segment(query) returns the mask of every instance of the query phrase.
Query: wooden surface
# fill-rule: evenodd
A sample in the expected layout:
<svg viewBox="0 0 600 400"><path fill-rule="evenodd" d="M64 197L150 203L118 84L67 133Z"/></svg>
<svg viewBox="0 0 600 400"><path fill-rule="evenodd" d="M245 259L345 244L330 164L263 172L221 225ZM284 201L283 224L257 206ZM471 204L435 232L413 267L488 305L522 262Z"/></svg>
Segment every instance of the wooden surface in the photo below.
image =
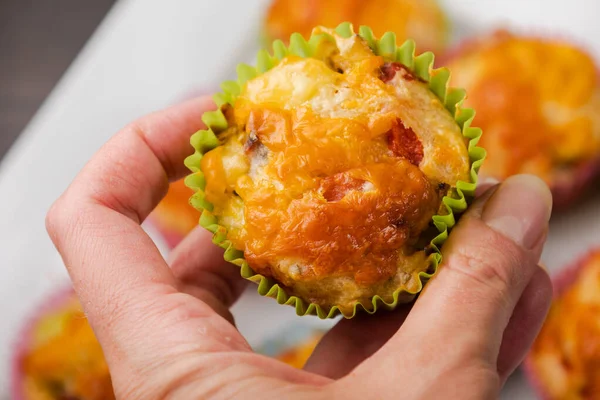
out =
<svg viewBox="0 0 600 400"><path fill-rule="evenodd" d="M0 159L23 129L113 4L115 0L95 0L91 1L67 0L42 1L36 0L0 0Z"/></svg>

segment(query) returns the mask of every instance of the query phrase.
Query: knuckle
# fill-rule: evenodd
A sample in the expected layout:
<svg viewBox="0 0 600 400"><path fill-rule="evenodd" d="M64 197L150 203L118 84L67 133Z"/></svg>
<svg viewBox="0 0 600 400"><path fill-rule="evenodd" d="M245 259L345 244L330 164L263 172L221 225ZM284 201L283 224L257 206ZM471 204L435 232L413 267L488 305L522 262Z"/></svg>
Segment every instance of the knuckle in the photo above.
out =
<svg viewBox="0 0 600 400"><path fill-rule="evenodd" d="M121 131L126 135L137 140L141 140L148 149L154 153L160 162L162 167L168 176L172 176L177 168L173 164L165 149L154 144L149 138L153 134L151 129L149 129L143 121L138 120L130 123ZM168 119L171 117L164 117Z"/></svg>
<svg viewBox="0 0 600 400"><path fill-rule="evenodd" d="M65 204L66 202L63 195L52 204L46 215L45 222L46 229L51 239L56 246L60 247L62 239L69 228L69 207Z"/></svg>
<svg viewBox="0 0 600 400"><path fill-rule="evenodd" d="M59 227L61 220L61 216L60 207L61 209L60 198L52 204L47 213L45 219L45 223L46 229L49 234L53 240L55 235L60 228Z"/></svg>
<svg viewBox="0 0 600 400"><path fill-rule="evenodd" d="M82 201L71 197L66 193L52 204L46 215L45 221L46 229L52 241L63 258L69 269L68 261L70 255L74 250L81 249L81 242L87 238L79 233L86 229L91 228L96 224L93 217L93 210Z"/></svg>
<svg viewBox="0 0 600 400"><path fill-rule="evenodd" d="M155 204L166 194L168 187L167 175L163 172L160 162L156 161L148 144L144 142L143 133L138 133L140 128L135 128L135 123L126 128L105 145L104 152L111 155L111 162L104 164L98 162L93 166L102 172L94 176L90 197L100 204L117 211L125 215L140 224L152 210ZM136 156L131 153L131 148L137 148ZM134 158L140 162L130 162Z"/></svg>
<svg viewBox="0 0 600 400"><path fill-rule="evenodd" d="M490 229L486 229L479 233L476 241L464 242L457 246L452 246L450 252L446 254L445 267L459 273L467 279L503 292L514 286L520 286L524 278L524 267L528 262L528 258L524 251L509 240L498 234Z"/></svg>

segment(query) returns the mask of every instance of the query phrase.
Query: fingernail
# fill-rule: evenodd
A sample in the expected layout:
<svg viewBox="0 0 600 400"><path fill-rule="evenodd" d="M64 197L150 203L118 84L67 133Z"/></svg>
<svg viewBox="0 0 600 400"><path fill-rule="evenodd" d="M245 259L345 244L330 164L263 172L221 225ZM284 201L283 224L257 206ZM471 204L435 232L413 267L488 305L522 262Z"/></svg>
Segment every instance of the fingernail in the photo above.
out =
<svg viewBox="0 0 600 400"><path fill-rule="evenodd" d="M546 184L539 178L529 175L516 175L505 180L485 205L481 217L484 222L493 229L512 240L517 244L527 249L533 248L541 238L547 228L551 213L552 205L552 196Z"/></svg>
<svg viewBox="0 0 600 400"><path fill-rule="evenodd" d="M479 181L476 190L476 197L480 197L486 193L492 188L498 185L500 182L496 179L492 177L485 177Z"/></svg>
<svg viewBox="0 0 600 400"><path fill-rule="evenodd" d="M484 177L484 178L480 180L478 186L488 186L488 187L496 185L501 181L494 177Z"/></svg>

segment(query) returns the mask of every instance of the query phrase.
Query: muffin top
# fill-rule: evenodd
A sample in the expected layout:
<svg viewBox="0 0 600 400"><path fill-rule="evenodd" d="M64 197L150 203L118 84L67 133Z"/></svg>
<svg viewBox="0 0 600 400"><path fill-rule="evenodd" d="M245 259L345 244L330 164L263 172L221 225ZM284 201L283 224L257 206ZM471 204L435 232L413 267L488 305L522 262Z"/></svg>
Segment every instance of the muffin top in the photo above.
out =
<svg viewBox="0 0 600 400"><path fill-rule="evenodd" d="M550 183L560 170L582 161L586 161L600 154L600 92L597 70L591 57L584 52L567 43L556 41L515 36L506 32L497 32L496 34L465 45L448 65L452 72L452 83L465 88L469 94L465 104L478 110L475 122L485 133L480 144L489 150L482 174L502 179L517 173L530 173L538 175Z"/></svg>
<svg viewBox="0 0 600 400"><path fill-rule="evenodd" d="M396 33L401 40L412 38L417 42L419 50L442 51L447 43L448 29L448 24L444 13L435 0L285 0L274 0L266 16L265 25L266 32L270 39L276 39L287 40L293 32L300 32L305 37L309 37L314 26L336 26L342 22L349 21L356 27L363 25L370 26L378 37L389 31Z"/></svg>
<svg viewBox="0 0 600 400"><path fill-rule="evenodd" d="M244 255L252 269L286 283L290 280L311 280L340 275L349 276L358 283L367 285L390 278L398 269L399 258L425 248L418 238L429 226L432 216L440 210L441 199L458 180L469 180L470 163L466 144L460 128L428 86L401 64L389 62L374 54L363 39L356 35L344 39L332 31L322 29L315 32L326 32L335 40L324 40L312 58L287 57L269 71L245 83L233 106L222 107L230 128L218 134L221 145L205 154L201 163L206 182L205 196L214 206L213 212L228 230L228 238Z"/></svg>
<svg viewBox="0 0 600 400"><path fill-rule="evenodd" d="M109 371L100 346L76 298L73 294L57 308L41 316L32 327L19 365L23 379L23 392L26 399L39 400L48 400L74 398L90 400L108 400L114 398Z"/></svg>
<svg viewBox="0 0 600 400"><path fill-rule="evenodd" d="M536 376L551 399L588 399L600 393L600 249L585 259L574 283L567 288L553 303L546 321L532 349L530 356Z"/></svg>

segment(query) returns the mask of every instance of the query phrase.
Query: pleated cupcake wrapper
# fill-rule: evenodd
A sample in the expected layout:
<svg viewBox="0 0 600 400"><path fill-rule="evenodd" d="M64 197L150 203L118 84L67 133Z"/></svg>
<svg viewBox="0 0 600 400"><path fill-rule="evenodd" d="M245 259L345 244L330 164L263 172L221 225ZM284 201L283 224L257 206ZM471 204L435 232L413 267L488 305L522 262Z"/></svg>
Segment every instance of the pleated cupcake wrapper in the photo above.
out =
<svg viewBox="0 0 600 400"><path fill-rule="evenodd" d="M381 56L387 61L398 62L409 68L414 74L428 83L431 91L440 99L462 130L462 134L468 141L468 151L471 165L469 182L459 181L448 196L443 197L442 213L433 216L433 222L439 233L430 243L429 268L419 274L420 283L414 292L399 287L393 294L391 303L378 296L372 297L368 303L357 302L350 313L344 312L336 305L325 307L288 294L283 287L271 278L255 273L244 258L243 252L235 248L227 238L227 229L218 223L218 218L212 213L213 205L206 200L204 190L206 182L200 166L204 154L220 145L216 135L229 127L221 109L204 113L202 120L208 128L195 132L190 141L196 152L185 160L185 164L193 173L186 178L186 184L197 192L190 198L190 204L202 212L199 223L214 234L213 242L225 250L224 259L239 266L242 277L258 284L258 294L276 299L278 303L293 306L299 316L311 314L323 319L333 317L340 313L346 318L353 318L361 308L371 315L380 308L393 309L400 303L410 302L422 289L424 284L435 274L442 259L440 248L445 241L459 214L463 213L474 196L478 178L477 174L485 157L485 150L476 146L482 134L481 129L470 126L475 114L475 110L461 107L466 95L465 90L447 87L451 72L445 68L433 69L434 56L430 51L415 57L415 42L410 40L397 47L395 33L387 32L379 39L375 38L370 27L361 26L358 33L368 44L375 54ZM273 42L272 53L262 49L258 52L256 66L241 64L237 66L238 81L225 81L221 86L224 92L216 94L214 99L218 107L227 104L233 105L247 81L273 68L289 54L306 58L314 54L322 41L335 39L328 34L324 33L313 34L308 40L296 33L291 35L289 48L280 39ZM335 30L341 37L348 38L355 34L351 23L342 23Z"/></svg>
<svg viewBox="0 0 600 400"><path fill-rule="evenodd" d="M553 199L553 213L557 214L563 212L570 210L581 200L585 198L589 194L594 192L595 182L599 180L600 176L600 154L594 158L574 166L567 176L563 179L557 180L550 185Z"/></svg>

